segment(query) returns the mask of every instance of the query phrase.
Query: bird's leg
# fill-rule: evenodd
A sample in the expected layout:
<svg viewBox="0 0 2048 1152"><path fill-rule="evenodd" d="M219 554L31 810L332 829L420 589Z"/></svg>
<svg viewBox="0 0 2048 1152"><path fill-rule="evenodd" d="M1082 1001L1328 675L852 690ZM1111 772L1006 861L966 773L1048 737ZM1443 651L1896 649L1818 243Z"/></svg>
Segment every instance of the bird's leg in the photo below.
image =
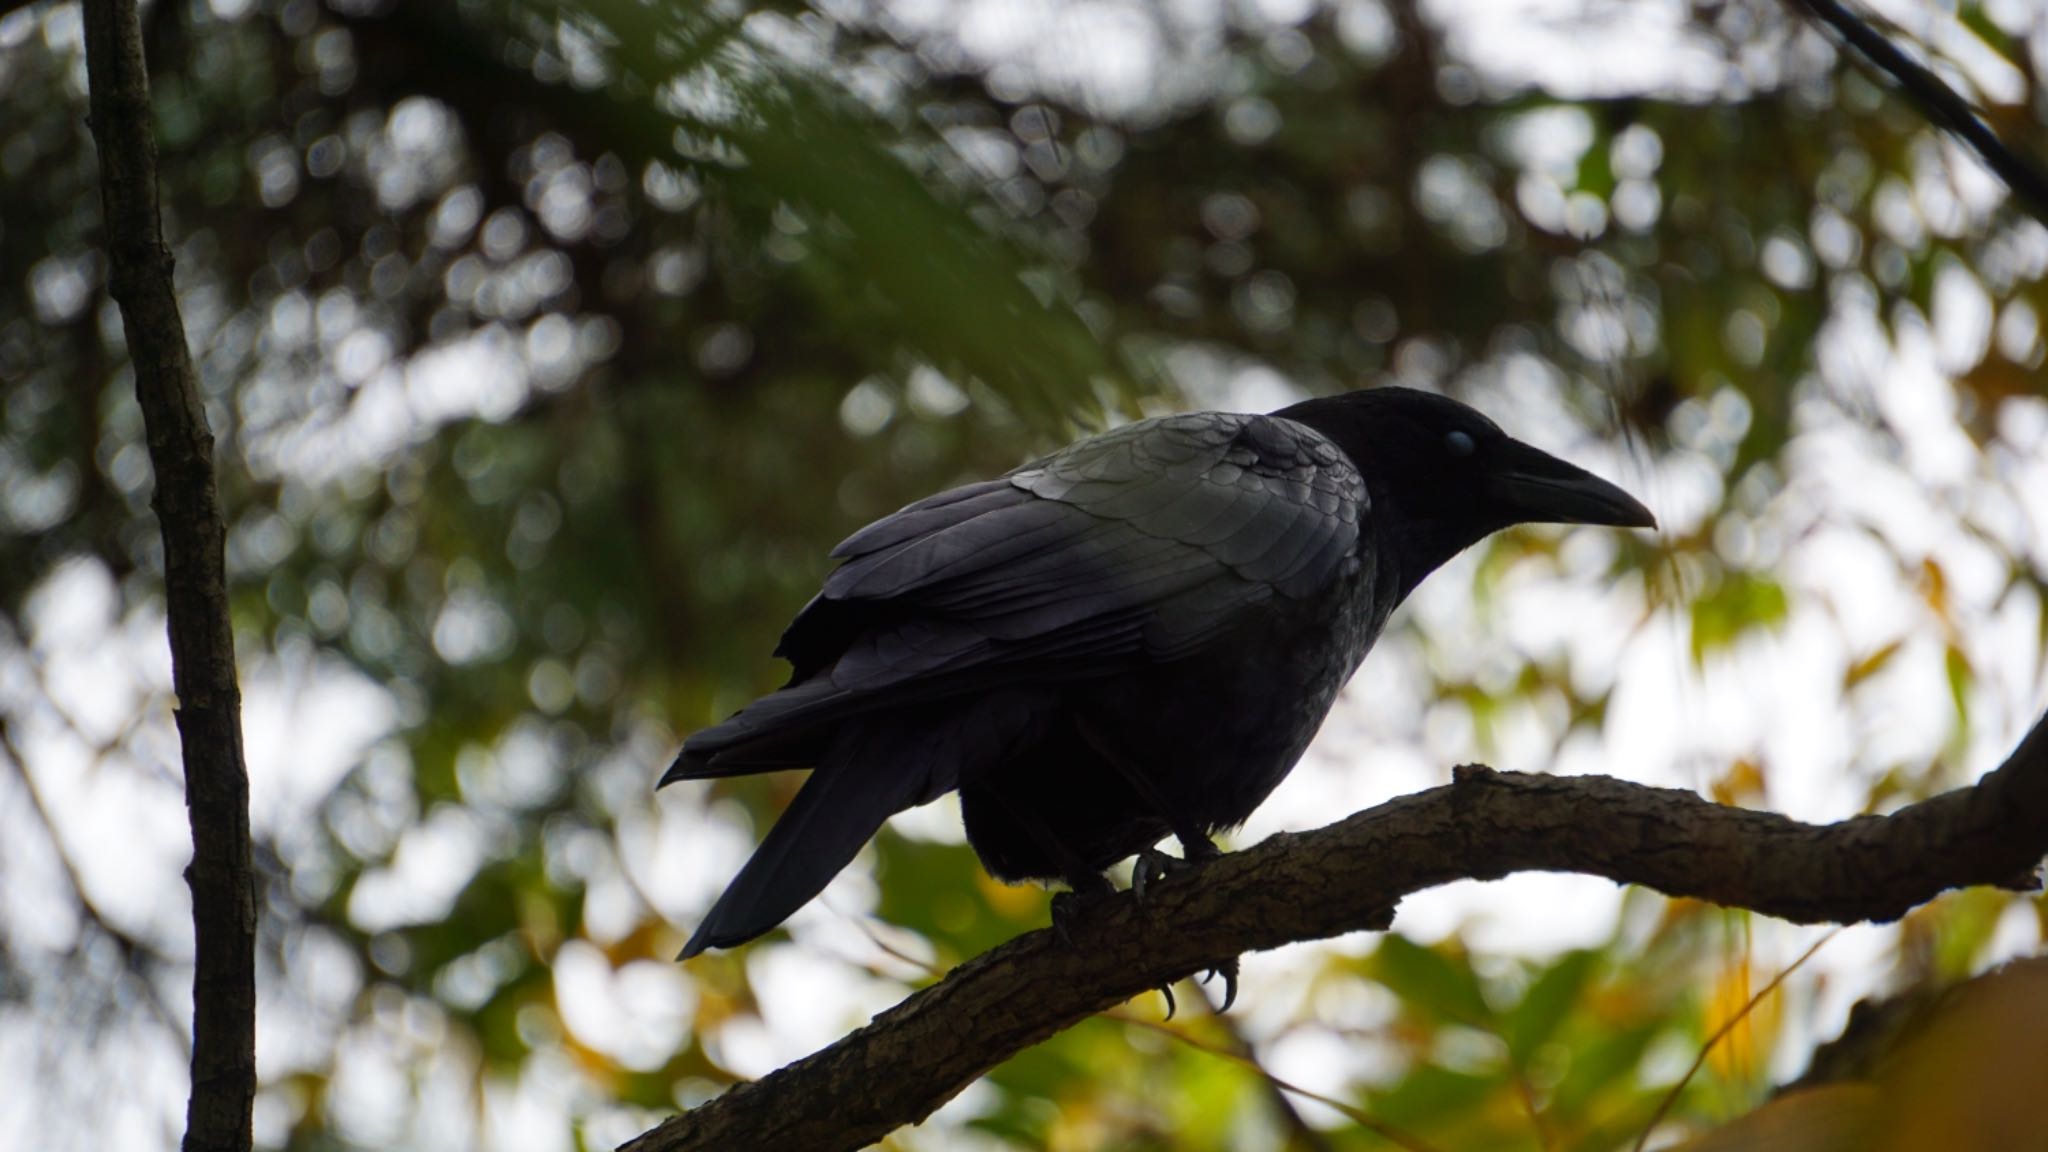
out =
<svg viewBox="0 0 2048 1152"><path fill-rule="evenodd" d="M1181 843L1183 855L1179 857L1170 856L1158 850L1156 846L1143 849L1136 856L1132 877L1131 888L1135 898L1142 903L1148 886L1163 879L1168 875L1219 857L1222 853L1210 838L1192 830L1175 828L1176 839Z"/></svg>
<svg viewBox="0 0 2048 1152"><path fill-rule="evenodd" d="M1177 834L1182 844L1184 858L1178 865L1184 868L1214 859L1222 855L1221 850L1207 837L1196 833L1191 840L1186 834ZM1224 997L1219 1012L1227 1012L1234 1002L1238 986L1239 958L1235 956L1209 970L1201 978L1205 985L1212 977L1221 976L1224 982Z"/></svg>
<svg viewBox="0 0 2048 1152"><path fill-rule="evenodd" d="M1044 822L1022 807L1013 803L1000 789L991 787L986 793L1044 855L1068 886L1068 891L1054 892L1050 906L1050 925L1063 945L1072 946L1071 928L1088 904L1115 893L1115 888L1101 872L1089 868Z"/></svg>
<svg viewBox="0 0 2048 1152"><path fill-rule="evenodd" d="M1068 890L1055 893L1051 902L1051 928L1064 946L1073 946L1070 928L1088 904L1114 894L1116 890L1107 877L1099 873L1084 871L1067 876ZM1178 1007L1170 984L1161 984L1158 989L1166 1001L1165 1019L1171 1020ZM1234 982L1231 986L1234 997Z"/></svg>
<svg viewBox="0 0 2048 1152"><path fill-rule="evenodd" d="M1183 857L1175 858L1158 851L1156 846L1148 846L1137 853L1131 887L1136 899L1142 903L1147 886L1189 865L1215 858L1221 854L1213 842L1193 825L1182 818L1144 767L1117 753L1107 741L1097 739L1083 724L1080 729L1083 739L1118 772L1143 802L1165 821L1182 848Z"/></svg>
<svg viewBox="0 0 2048 1152"><path fill-rule="evenodd" d="M1146 772L1113 753L1101 742L1093 739L1084 727L1081 734L1130 784L1143 800L1164 818L1182 847L1183 857L1175 859L1150 846L1137 854L1132 881L1133 899L1142 905L1147 884L1163 879L1165 875L1221 856L1221 851L1208 836L1175 817L1174 810ZM1071 928L1087 902L1115 890L1104 875L1081 867L1071 851L1046 827L1006 802L999 792L992 792L1013 818L1058 864L1071 890L1054 894L1051 907L1051 927L1064 945L1072 946ZM1206 972L1204 980L1220 975L1226 980L1222 1011L1227 1011L1236 998L1239 958L1233 957ZM1166 1019L1171 1019L1178 1008L1169 983L1158 988L1167 1003Z"/></svg>
<svg viewBox="0 0 2048 1152"><path fill-rule="evenodd" d="M1102 874L1082 871L1067 876L1068 890L1054 893L1050 907L1051 927L1063 945L1072 946L1070 928L1087 905L1115 892L1114 886Z"/></svg>
<svg viewBox="0 0 2048 1152"><path fill-rule="evenodd" d="M1222 851L1207 837L1195 832L1177 831L1176 838L1181 842L1184 855L1178 858L1166 855L1155 848L1147 848L1139 853L1134 865L1131 888L1135 899L1142 903L1147 885L1157 882L1173 872L1181 871L1219 857ZM1218 1012L1227 1012L1234 1002L1237 993L1239 969L1239 957L1232 957L1207 971L1201 978L1204 983L1215 976L1222 976L1225 986L1223 1003ZM1168 1019L1172 1015L1172 993L1163 989L1166 993L1169 1005Z"/></svg>
<svg viewBox="0 0 2048 1152"><path fill-rule="evenodd" d="M1103 741L1095 739L1084 726L1081 730L1083 736L1125 779L1139 796L1166 820L1181 845L1183 856L1179 858L1168 856L1153 846L1140 850L1135 859L1131 887L1134 899L1142 905L1148 887L1172 873L1220 857L1221 851L1207 835L1180 819L1152 778L1142 767L1119 756ZM1236 998L1240 959L1234 956L1212 968L1203 977L1204 981L1220 975L1225 981L1225 993L1221 1011L1228 1011ZM1161 986L1168 1003L1168 1019L1173 1015L1174 1001L1170 988Z"/></svg>

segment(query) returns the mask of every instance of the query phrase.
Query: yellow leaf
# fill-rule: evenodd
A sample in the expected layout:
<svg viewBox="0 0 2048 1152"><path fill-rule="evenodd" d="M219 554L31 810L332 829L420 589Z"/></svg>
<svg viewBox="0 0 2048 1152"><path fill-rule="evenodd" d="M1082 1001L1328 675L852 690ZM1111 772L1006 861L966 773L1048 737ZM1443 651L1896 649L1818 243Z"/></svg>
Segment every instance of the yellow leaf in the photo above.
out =
<svg viewBox="0 0 2048 1152"><path fill-rule="evenodd" d="M1712 797L1718 804L1737 805L1749 800L1762 798L1767 788L1763 766L1755 760L1745 757L1736 760L1711 786Z"/></svg>
<svg viewBox="0 0 2048 1152"><path fill-rule="evenodd" d="M1853 663L1845 673L1843 681L1844 692L1854 688L1886 667L1903 646L1903 638L1888 643Z"/></svg>
<svg viewBox="0 0 2048 1152"><path fill-rule="evenodd" d="M1710 1035L1733 1021L1725 1037L1708 1052L1709 1067L1725 1081L1741 1084L1751 1082L1765 1061L1776 1037L1782 1013L1781 996L1775 992L1756 1001L1755 1006L1745 1011L1754 996L1753 973L1747 955L1730 966L1717 981L1708 1003L1705 1026Z"/></svg>
<svg viewBox="0 0 2048 1152"><path fill-rule="evenodd" d="M1945 571L1938 561L1931 555L1923 559L1920 586L1921 595L1929 607L1942 622L1952 624L1947 581Z"/></svg>
<svg viewBox="0 0 2048 1152"><path fill-rule="evenodd" d="M993 879L978 870L975 874L977 886L987 903L1000 915L1008 919L1017 920L1041 914L1046 900L1045 890L1036 886L1007 884Z"/></svg>

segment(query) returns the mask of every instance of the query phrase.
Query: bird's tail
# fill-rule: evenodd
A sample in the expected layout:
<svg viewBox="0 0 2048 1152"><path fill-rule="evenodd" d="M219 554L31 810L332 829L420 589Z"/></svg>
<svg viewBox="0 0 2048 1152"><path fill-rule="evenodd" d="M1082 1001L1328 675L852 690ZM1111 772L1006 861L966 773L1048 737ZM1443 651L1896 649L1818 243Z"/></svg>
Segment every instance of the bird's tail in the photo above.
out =
<svg viewBox="0 0 2048 1152"><path fill-rule="evenodd" d="M991 768L1029 744L1043 728L1057 698L1044 690L1007 690L937 705L878 712L849 718L798 741L756 731L742 740L727 734L700 744L714 729L691 740L669 777L717 776L765 769L800 755L818 767L690 939L679 958L686 959L710 947L732 947L769 931L820 892L892 814L927 802L957 787L963 775Z"/></svg>
<svg viewBox="0 0 2048 1152"><path fill-rule="evenodd" d="M934 787L929 763L918 763L919 740L905 740L883 719L842 724L815 771L687 943L679 958L684 960L708 948L737 946L774 928L824 888L892 814L930 800L953 783L949 776L942 787Z"/></svg>
<svg viewBox="0 0 2048 1152"><path fill-rule="evenodd" d="M747 706L721 723L691 735L656 787L684 780L709 779L821 764L834 746L835 732L853 725L844 722L885 702L860 698L821 678L783 688Z"/></svg>

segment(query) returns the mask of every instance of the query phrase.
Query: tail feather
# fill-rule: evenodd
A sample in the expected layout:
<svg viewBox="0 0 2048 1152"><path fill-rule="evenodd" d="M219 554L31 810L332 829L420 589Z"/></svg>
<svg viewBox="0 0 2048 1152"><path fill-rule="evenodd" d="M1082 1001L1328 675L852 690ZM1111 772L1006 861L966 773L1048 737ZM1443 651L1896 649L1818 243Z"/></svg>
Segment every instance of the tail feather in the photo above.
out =
<svg viewBox="0 0 2048 1152"><path fill-rule="evenodd" d="M851 724L843 727L831 750L690 939L678 959L687 959L711 947L732 947L770 931L822 890L894 813L931 799L938 792L929 786L929 766L900 753L911 750L885 735L881 725Z"/></svg>
<svg viewBox="0 0 2048 1152"><path fill-rule="evenodd" d="M774 730L750 734L744 740L725 746L706 746L698 742L703 735L720 732L715 728L690 738L658 782L657 789L682 780L704 780L815 766L823 760L831 730L812 727L793 731Z"/></svg>
<svg viewBox="0 0 2048 1152"><path fill-rule="evenodd" d="M1042 691L1004 691L953 704L855 718L839 723L815 763L819 766L690 939L679 958L686 959L712 947L733 947L771 930L822 890L892 814L927 802L957 787L964 776L993 767L1033 741L1055 706L1056 696ZM677 768L701 775L725 775L723 754L694 752L687 746ZM744 744L731 753L748 762L771 754Z"/></svg>
<svg viewBox="0 0 2048 1152"><path fill-rule="evenodd" d="M821 763L821 749L830 732L822 727L836 716L824 706L846 703L846 694L822 679L782 689L746 707L719 724L691 735L656 787L682 780L711 779Z"/></svg>

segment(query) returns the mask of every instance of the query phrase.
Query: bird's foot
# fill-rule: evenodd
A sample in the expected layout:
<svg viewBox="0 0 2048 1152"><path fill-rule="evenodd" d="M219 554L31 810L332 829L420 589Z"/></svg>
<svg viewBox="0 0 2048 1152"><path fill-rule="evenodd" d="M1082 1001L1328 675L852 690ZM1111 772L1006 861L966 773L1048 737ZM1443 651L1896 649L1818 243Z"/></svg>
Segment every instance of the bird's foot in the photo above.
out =
<svg viewBox="0 0 2048 1152"><path fill-rule="evenodd" d="M1063 946L1072 947L1071 926L1080 915L1087 899L1079 893L1071 891L1060 891L1053 894L1050 905L1050 926Z"/></svg>
<svg viewBox="0 0 2048 1152"><path fill-rule="evenodd" d="M1182 840L1183 857L1170 856L1154 848L1146 848L1137 853L1131 881L1131 891L1140 905L1145 901L1147 888L1168 876L1221 856L1221 852L1212 841L1204 837L1195 836Z"/></svg>
<svg viewBox="0 0 2048 1152"><path fill-rule="evenodd" d="M1184 871L1221 856L1221 851L1206 837L1192 836L1182 840L1184 857L1173 857L1153 848L1142 849L1136 856L1132 875L1131 888L1134 899L1141 904L1145 901L1147 889L1173 873ZM1203 984L1220 975L1224 982L1224 999L1218 1012L1227 1012L1234 1003L1238 988L1239 961L1236 956L1210 969L1200 977ZM1167 1004L1165 1019L1171 1020L1178 1007L1170 985L1162 985L1159 989Z"/></svg>
<svg viewBox="0 0 2048 1152"><path fill-rule="evenodd" d="M1145 902L1148 887L1159 882L1172 873L1180 871L1189 866L1186 860L1168 855L1153 848L1145 848L1138 853L1134 863L1130 886L1134 899L1141 905Z"/></svg>
<svg viewBox="0 0 2048 1152"><path fill-rule="evenodd" d="M1054 893L1050 907L1051 927L1063 945L1072 946L1071 929L1089 906L1114 893L1114 889L1107 879L1098 875L1070 880L1070 889Z"/></svg>

